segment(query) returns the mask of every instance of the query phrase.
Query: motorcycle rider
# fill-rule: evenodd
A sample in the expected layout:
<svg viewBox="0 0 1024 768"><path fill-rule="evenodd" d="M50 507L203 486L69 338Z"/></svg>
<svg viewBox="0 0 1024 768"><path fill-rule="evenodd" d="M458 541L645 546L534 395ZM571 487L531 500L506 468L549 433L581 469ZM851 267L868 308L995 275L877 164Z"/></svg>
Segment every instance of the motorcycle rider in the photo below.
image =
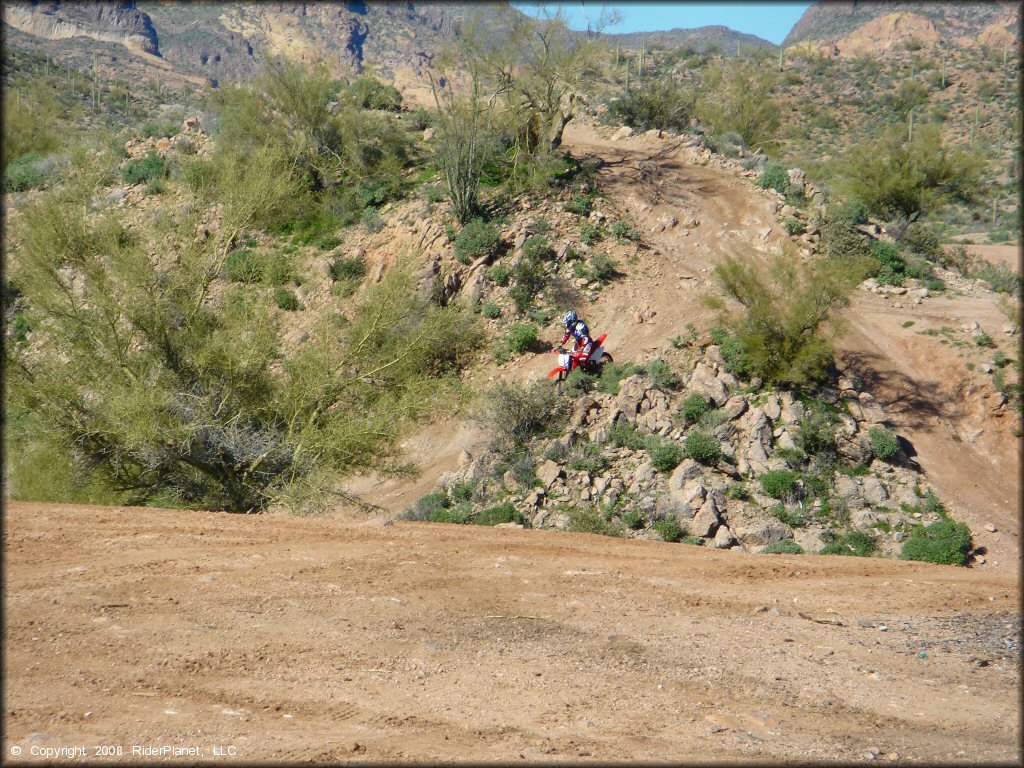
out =
<svg viewBox="0 0 1024 768"><path fill-rule="evenodd" d="M563 315L562 322L566 329L565 333L558 346L563 346L571 336L575 339L573 354L582 362L588 359L593 349L593 343L586 323L579 318L575 310L570 309Z"/></svg>

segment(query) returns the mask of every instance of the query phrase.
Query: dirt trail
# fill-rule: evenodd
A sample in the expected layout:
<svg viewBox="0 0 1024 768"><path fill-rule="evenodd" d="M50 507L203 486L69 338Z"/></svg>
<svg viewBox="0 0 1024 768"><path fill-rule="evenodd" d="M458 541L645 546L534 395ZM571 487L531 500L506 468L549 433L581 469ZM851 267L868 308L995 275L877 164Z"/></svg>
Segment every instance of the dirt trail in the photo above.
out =
<svg viewBox="0 0 1024 768"><path fill-rule="evenodd" d="M198 747L203 760L217 760L212 747L233 748L234 761L378 760L862 760L870 749L882 761L1020 761L1019 590L1014 577L906 562L811 556L765 556L581 534L371 521L14 503L5 507L5 757L16 745L31 762L31 747L121 745L123 762L140 762L131 745Z"/></svg>

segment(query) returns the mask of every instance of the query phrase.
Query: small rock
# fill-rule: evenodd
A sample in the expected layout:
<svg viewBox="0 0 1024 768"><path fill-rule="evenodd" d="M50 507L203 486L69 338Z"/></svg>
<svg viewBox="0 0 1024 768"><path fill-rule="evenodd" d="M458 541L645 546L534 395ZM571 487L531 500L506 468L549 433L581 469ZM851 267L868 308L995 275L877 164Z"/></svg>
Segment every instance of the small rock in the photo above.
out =
<svg viewBox="0 0 1024 768"><path fill-rule="evenodd" d="M633 135L633 129L628 126L622 126L611 135L611 140L616 141L628 138Z"/></svg>
<svg viewBox="0 0 1024 768"><path fill-rule="evenodd" d="M986 523L984 527L987 531L992 532L996 532L997 528L994 524L990 523Z"/></svg>

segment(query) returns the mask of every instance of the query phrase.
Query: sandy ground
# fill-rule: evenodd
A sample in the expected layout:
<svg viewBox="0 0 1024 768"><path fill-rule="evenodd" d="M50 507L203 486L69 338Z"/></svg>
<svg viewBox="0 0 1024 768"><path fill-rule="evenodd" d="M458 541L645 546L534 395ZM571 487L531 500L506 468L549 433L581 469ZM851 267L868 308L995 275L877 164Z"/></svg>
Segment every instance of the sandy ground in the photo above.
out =
<svg viewBox="0 0 1024 768"><path fill-rule="evenodd" d="M221 760L214 748L238 761L639 760L863 760L870 749L880 761L1020 761L1019 588L1014 578L955 568L875 559L769 556L557 532L373 521L14 503L5 508L4 754L9 764L38 760L29 750L85 745L89 762L97 746L121 747L121 762L144 762L132 746L198 748L200 760Z"/></svg>

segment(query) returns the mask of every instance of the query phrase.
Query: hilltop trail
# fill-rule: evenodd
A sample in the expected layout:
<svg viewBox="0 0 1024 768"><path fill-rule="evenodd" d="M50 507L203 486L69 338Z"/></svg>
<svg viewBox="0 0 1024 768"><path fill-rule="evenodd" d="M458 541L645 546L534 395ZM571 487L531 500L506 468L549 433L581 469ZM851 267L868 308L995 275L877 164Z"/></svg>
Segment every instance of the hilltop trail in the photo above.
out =
<svg viewBox="0 0 1024 768"><path fill-rule="evenodd" d="M577 307L596 333L609 333L608 346L618 362L643 359L668 348L670 339L685 332L686 323L705 324L714 317L701 298L717 291L712 274L713 264L730 253L761 259L787 242L767 197L751 180L722 169L695 163L695 153L678 138L659 139L644 135L613 142L591 125L572 123L566 129L563 146L577 158L601 161L597 173L603 196L623 207L644 232L644 245L635 264L619 264L621 276L606 287L592 305L581 299ZM896 428L914 446L921 469L951 507L954 516L970 524L977 544L988 549L984 568L1016 573L1020 560L1019 475L1020 442L1010 434L1010 417L992 418L984 403L970 399L962 379L963 365L954 350L920 331L976 320L985 328L998 328L1007 321L991 296L932 297L919 307L894 308L882 296L857 292L845 316L849 331L839 343L840 363L858 368L870 391L884 405ZM473 450L481 434L461 424L455 439L449 422L411 439L407 447L424 472L414 480L361 480L350 488L395 513L432 488L441 473L455 468L462 449ZM501 377L527 381L542 377L552 365L548 355L533 355L501 370ZM558 329L542 329L542 338L555 341ZM914 318L916 328L902 328L906 318Z"/></svg>

